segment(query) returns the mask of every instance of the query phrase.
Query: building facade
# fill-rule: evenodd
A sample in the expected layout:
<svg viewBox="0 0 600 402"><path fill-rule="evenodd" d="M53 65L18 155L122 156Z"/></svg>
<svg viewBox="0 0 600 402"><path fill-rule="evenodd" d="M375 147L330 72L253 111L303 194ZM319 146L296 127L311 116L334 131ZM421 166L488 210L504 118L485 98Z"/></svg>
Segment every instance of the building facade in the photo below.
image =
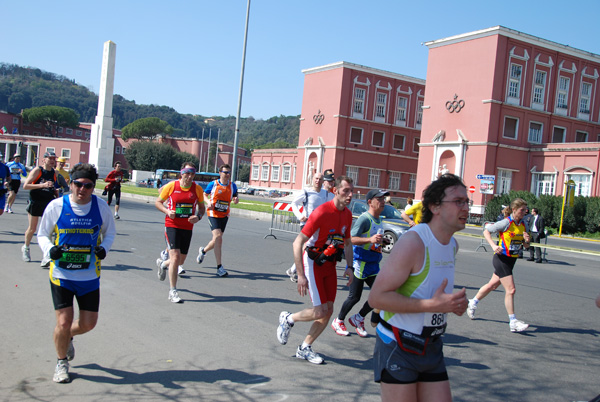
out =
<svg viewBox="0 0 600 402"><path fill-rule="evenodd" d="M443 171L458 174L467 185L475 187L473 212L481 212L486 201L496 194L502 194L512 190L526 190L536 194L562 195L565 181L574 180L577 196L600 196L598 172L600 164L600 90L598 84L600 69L600 56L502 27L497 27L425 43L429 48L426 97L424 102L421 150L418 164L416 194L418 199L425 187Z"/></svg>
<svg viewBox="0 0 600 402"><path fill-rule="evenodd" d="M250 185L257 188L296 189L311 185L313 174L332 168L336 176L345 175L353 178L356 191L364 194L373 188L387 188L395 198L405 198L414 194L416 182L416 176L425 86L424 80L346 62L340 62L304 70L305 77L298 146L296 150L257 150L253 153Z"/></svg>

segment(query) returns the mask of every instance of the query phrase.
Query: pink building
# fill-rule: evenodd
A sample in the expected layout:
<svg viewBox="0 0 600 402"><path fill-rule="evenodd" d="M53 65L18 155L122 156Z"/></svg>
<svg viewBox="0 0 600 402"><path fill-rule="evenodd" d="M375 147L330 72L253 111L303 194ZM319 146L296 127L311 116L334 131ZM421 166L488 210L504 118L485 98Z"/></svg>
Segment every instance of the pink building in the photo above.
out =
<svg viewBox="0 0 600 402"><path fill-rule="evenodd" d="M339 62L323 66L304 70L305 78L298 148L294 150L256 150L253 155L250 185L259 188L298 189L310 185L313 174L332 168L337 176L344 174L353 178L356 190L364 194L373 188L386 188L396 197L405 198L414 194L422 117L421 110L424 99L425 81L415 78L345 62Z"/></svg>
<svg viewBox="0 0 600 402"><path fill-rule="evenodd" d="M600 89L598 83L600 68L600 56L499 26L491 28L425 43L429 48L427 88L423 110L422 136L417 176L416 195L419 199L423 189L443 170L459 175L467 185L475 187L473 212L480 212L487 198L513 190L526 190L538 194L562 195L565 181L572 180L576 183L576 195L600 196L598 172L600 164Z"/></svg>

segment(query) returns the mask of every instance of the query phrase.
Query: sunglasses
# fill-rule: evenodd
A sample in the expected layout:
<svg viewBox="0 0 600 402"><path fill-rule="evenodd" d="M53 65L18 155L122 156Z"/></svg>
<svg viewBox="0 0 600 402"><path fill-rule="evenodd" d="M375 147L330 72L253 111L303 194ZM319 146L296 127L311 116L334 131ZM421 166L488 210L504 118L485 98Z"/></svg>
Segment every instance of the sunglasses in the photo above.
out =
<svg viewBox="0 0 600 402"><path fill-rule="evenodd" d="M226 174L231 174L231 171L221 171L221 173Z"/></svg>
<svg viewBox="0 0 600 402"><path fill-rule="evenodd" d="M94 183L84 183L74 180L72 182L77 188L81 188L83 187L86 189L91 189L95 187Z"/></svg>

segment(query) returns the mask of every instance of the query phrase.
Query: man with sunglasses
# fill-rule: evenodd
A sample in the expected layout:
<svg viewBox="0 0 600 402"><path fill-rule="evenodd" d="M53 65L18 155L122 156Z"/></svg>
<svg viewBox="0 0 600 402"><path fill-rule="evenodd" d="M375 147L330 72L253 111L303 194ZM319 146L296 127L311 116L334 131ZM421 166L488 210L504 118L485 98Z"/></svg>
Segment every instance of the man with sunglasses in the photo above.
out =
<svg viewBox="0 0 600 402"><path fill-rule="evenodd" d="M62 383L69 382L69 363L74 357L73 337L88 332L94 328L97 322L99 309L101 262L106 256L111 247L116 235L115 225L111 215L111 211L106 202L93 194L97 175L95 167L89 164L77 164L70 173L70 193L50 202L43 214L37 236L40 247L44 254L51 258L49 275L51 291L56 315L56 325L53 337L58 359L53 379L54 382ZM79 309L79 319L74 319L73 298L76 298ZM56 232L56 240L51 239Z"/></svg>
<svg viewBox="0 0 600 402"><path fill-rule="evenodd" d="M230 202L237 204L239 200L235 183L231 182L231 168L229 164L225 164L220 167L220 178L208 184L204 191L207 196L207 211L209 223L212 233L212 238L205 247L200 247L197 259L198 264L202 263L207 252L214 248L217 265L217 275L224 278L229 273L222 267L222 250L223 234L227 225L230 209Z"/></svg>
<svg viewBox="0 0 600 402"><path fill-rule="evenodd" d="M25 181L23 187L24 190L29 190L29 201L26 210L28 214L28 227L25 233L24 245L21 248L23 261L27 262L31 262L30 249L30 243L38 225L39 219L43 214L48 204L58 196L58 191L59 185L56 172L54 168L56 165L56 156L54 152L49 151L44 153L43 158L43 164L35 168L30 172ZM41 263L41 267L48 267L50 263L48 256L44 254Z"/></svg>
<svg viewBox="0 0 600 402"><path fill-rule="evenodd" d="M181 178L166 184L161 190L160 194L155 203L156 208L165 214L165 239L167 243L169 258L165 261L157 260L159 280L164 281L168 265L170 288L168 299L174 303L182 303L177 289L178 267L184 265L189 249L192 236L193 225L200 221L205 212L203 189L193 181L197 170L192 162L184 162L180 170Z"/></svg>

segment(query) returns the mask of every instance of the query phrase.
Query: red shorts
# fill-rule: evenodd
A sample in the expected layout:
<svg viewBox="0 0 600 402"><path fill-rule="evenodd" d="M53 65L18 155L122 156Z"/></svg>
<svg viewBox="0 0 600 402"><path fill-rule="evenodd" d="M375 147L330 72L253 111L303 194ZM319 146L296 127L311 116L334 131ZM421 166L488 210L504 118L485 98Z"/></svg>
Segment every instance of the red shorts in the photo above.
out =
<svg viewBox="0 0 600 402"><path fill-rule="evenodd" d="M314 264L314 260L310 259L305 251L303 256L304 272L308 281L308 290L314 307L330 302L334 303L337 289L337 281L336 262L327 262L320 266Z"/></svg>

